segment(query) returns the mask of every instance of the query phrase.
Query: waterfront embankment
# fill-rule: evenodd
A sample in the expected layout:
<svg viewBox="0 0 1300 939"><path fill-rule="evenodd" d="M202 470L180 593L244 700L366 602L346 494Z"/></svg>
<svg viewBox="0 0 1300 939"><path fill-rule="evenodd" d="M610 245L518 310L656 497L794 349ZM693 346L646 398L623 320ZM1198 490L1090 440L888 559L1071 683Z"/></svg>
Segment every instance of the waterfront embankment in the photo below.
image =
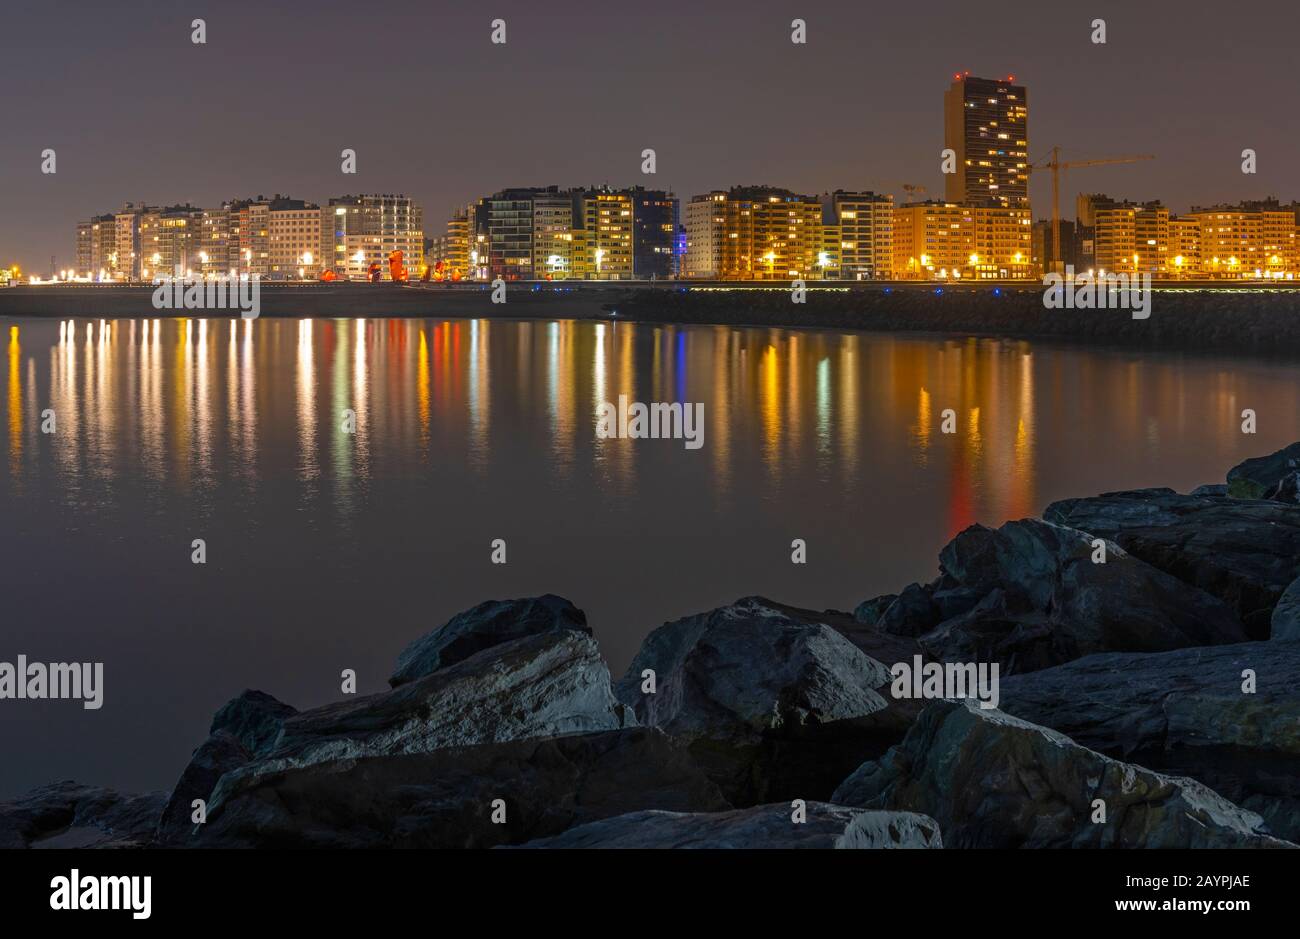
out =
<svg viewBox="0 0 1300 939"><path fill-rule="evenodd" d="M594 319L612 317L643 322L833 328L896 333L908 332L1077 342L1147 349L1174 349L1292 356L1300 354L1300 289L1291 287L1184 285L1154 289L1147 318L1135 319L1128 309L1047 309L1041 285L986 284L967 286L919 284L811 286L797 303L790 287L669 282L630 284L569 284L513 282L507 285L505 303L493 303L491 285L262 284L259 315L267 317L401 317ZM87 285L17 286L0 290L0 316L131 318L176 315L153 308L153 286Z"/></svg>

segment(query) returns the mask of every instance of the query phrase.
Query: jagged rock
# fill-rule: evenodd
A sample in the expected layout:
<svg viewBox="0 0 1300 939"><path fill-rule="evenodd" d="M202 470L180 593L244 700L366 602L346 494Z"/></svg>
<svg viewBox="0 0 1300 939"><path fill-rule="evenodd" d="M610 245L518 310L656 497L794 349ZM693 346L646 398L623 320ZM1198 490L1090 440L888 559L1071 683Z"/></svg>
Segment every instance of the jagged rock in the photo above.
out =
<svg viewBox="0 0 1300 939"><path fill-rule="evenodd" d="M393 688L465 659L485 649L509 641L554 630L571 630L591 636L584 613L564 598L548 594L539 597L500 601L487 601L458 614L444 625L410 643L399 656L396 669L388 681Z"/></svg>
<svg viewBox="0 0 1300 939"><path fill-rule="evenodd" d="M1093 536L1034 518L1010 522L995 530L976 524L960 533L940 551L941 576L924 604L919 596L924 590L913 590L916 621L903 606L902 595L881 619L880 626L888 631L916 636L925 653L942 661L997 661L1005 674L1047 667L1094 652L1113 650L1152 651L1194 645L1239 641L1245 637L1240 624L1222 602L1130 556L1113 543L1106 545L1106 563L1094 563Z"/></svg>
<svg viewBox="0 0 1300 939"><path fill-rule="evenodd" d="M818 802L806 804L807 822L794 824L790 803L781 803L712 814L642 811L581 825L556 836L527 843L522 848L742 849L851 849L942 848L942 839L934 819L908 812L875 812Z"/></svg>
<svg viewBox="0 0 1300 939"><path fill-rule="evenodd" d="M1194 496L1224 496L1228 495L1228 486L1225 484L1206 484L1197 487L1190 491L1189 495Z"/></svg>
<svg viewBox="0 0 1300 939"><path fill-rule="evenodd" d="M792 798L823 799L840 777L867 753L878 753L900 737L916 711L913 702L886 702L889 669L829 625L800 615L762 598L750 597L732 605L665 624L649 635L615 691L620 700L635 710L639 722L658 727L689 744L692 754L734 805L749 805ZM642 693L644 670L655 671L656 693Z"/></svg>
<svg viewBox="0 0 1300 939"><path fill-rule="evenodd" d="M608 671L591 636L571 631L553 631L500 644L387 692L328 705L288 717L271 751L244 769L263 774L304 767L317 762L423 752L442 748L618 729L636 723L629 711L613 698Z"/></svg>
<svg viewBox="0 0 1300 939"><path fill-rule="evenodd" d="M199 847L472 848L521 843L559 833L572 826L648 808L679 812L713 812L731 808L682 747L654 728L631 729L544 739L531 739L399 755L330 760L281 771L259 772L254 765L224 777L205 824L195 831L194 844ZM493 823L494 801L505 800L505 824Z"/></svg>
<svg viewBox="0 0 1300 939"><path fill-rule="evenodd" d="M1259 499L1283 479L1300 468L1300 441L1266 456L1248 459L1234 467L1226 474L1229 494L1238 498Z"/></svg>
<svg viewBox="0 0 1300 939"><path fill-rule="evenodd" d="M865 625L874 626L888 607L899 597L895 594L886 594L862 602L853 610L853 616L856 621Z"/></svg>
<svg viewBox="0 0 1300 939"><path fill-rule="evenodd" d="M1300 509L1277 502L1213 496L1179 495L1168 488L1109 493L1093 498L1063 500L1049 505L1044 514L1045 519L1115 541L1132 555L1161 570L1226 602L1236 613L1250 638L1267 639L1272 611L1285 588L1300 574Z"/></svg>
<svg viewBox="0 0 1300 939"><path fill-rule="evenodd" d="M1005 679L1000 685L1002 711L1053 729L1094 750L1168 774L1192 776L1231 801L1261 814L1274 834L1300 843L1300 643L1255 642L1146 654L1108 654L1086 657L1059 667ZM1243 693L1243 671L1255 672L1255 693Z"/></svg>
<svg viewBox="0 0 1300 939"><path fill-rule="evenodd" d="M1114 847L1135 848L1242 847L1296 847L1262 832L1263 820L1256 814L1235 805L1195 780L1161 775L1141 767L1114 760L1081 746L1061 734L994 710L982 710L973 702L940 701L928 706L903 742L878 761L865 763L836 790L833 801L873 809L918 811L937 821L947 847L1012 848ZM1093 823L1096 799L1105 800L1106 822Z"/></svg>
<svg viewBox="0 0 1300 939"><path fill-rule="evenodd" d="M1282 478L1266 492L1264 498L1269 500L1291 504L1300 504L1300 472L1292 472Z"/></svg>
<svg viewBox="0 0 1300 939"><path fill-rule="evenodd" d="M929 590L916 582L905 587L895 600L882 614L876 625L881 629L891 634L915 637L927 631L940 621L940 612L933 600Z"/></svg>
<svg viewBox="0 0 1300 939"><path fill-rule="evenodd" d="M110 789L83 785L72 781L64 781L35 789L16 800L0 803L0 848L118 848L143 846L149 841L166 798L166 793L122 794Z"/></svg>
<svg viewBox="0 0 1300 939"><path fill-rule="evenodd" d="M811 626L827 626L845 638L870 658L882 663L910 662L914 656L922 651L914 639L889 634L869 624L860 621L852 614L830 610L816 611L792 606L768 599L756 598L760 600L766 607L796 622Z"/></svg>
<svg viewBox="0 0 1300 939"><path fill-rule="evenodd" d="M246 690L218 710L214 716L208 738L195 751L169 796L159 819L154 836L156 842L163 845L183 845L190 842L194 827L192 820L194 799L208 802L221 776L268 752L280 734L284 720L299 712L262 691Z"/></svg>
<svg viewBox="0 0 1300 939"><path fill-rule="evenodd" d="M261 691L246 690L220 708L214 716L209 731L210 736L225 731L233 736L245 749L254 754L263 752L274 743L280 732L285 720L298 713L296 709Z"/></svg>
<svg viewBox="0 0 1300 939"><path fill-rule="evenodd" d="M196 749L173 789L162 811L154 838L160 845L184 845L189 841L194 829L193 816L195 799L207 803L221 776L248 763L254 757L235 736L221 729L208 738Z"/></svg>
<svg viewBox="0 0 1300 939"><path fill-rule="evenodd" d="M1273 612L1271 620L1271 638L1275 640L1300 640L1300 578L1296 578L1284 592Z"/></svg>

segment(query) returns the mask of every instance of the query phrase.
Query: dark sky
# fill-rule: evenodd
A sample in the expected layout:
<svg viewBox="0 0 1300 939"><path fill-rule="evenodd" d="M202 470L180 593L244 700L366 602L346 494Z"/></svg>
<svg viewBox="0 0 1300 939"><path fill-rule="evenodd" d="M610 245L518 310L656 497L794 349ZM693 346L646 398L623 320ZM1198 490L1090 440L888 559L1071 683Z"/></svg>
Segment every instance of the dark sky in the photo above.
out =
<svg viewBox="0 0 1300 939"><path fill-rule="evenodd" d="M1161 198L1177 212L1197 203L1274 195L1300 198L1300 123L1297 116L1300 3L1272 0L1235 5L1197 0L882 3L871 0L803 0L738 2L493 0L489 3L350 2L65 2L6 0L0 34L0 88L4 88L0 159L0 262L46 274L52 254L63 267L74 261L75 221L127 201L217 203L224 198L281 192L318 201L344 192L405 191L424 204L427 230L439 231L452 207L507 185L656 183L684 196L733 184L765 182L807 192L863 187L896 193L909 181L941 194L942 93L958 69L993 78L1013 74L1029 88L1031 158L1060 143L1067 159L1150 152L1156 162L1071 172L1061 192L1068 206L1077 188L1140 199ZM1031 189L1037 217L1049 212L1050 175L1038 173ZM499 16L509 23L506 46L489 44L489 22ZM1239 154L1247 146L1259 152L1259 174L1242 175ZM358 175L341 175L339 152L347 146L358 152ZM658 176L640 175L640 151L657 149ZM1092 45L1090 23L1096 16L1107 20L1108 44ZM790 20L808 21L808 45L790 43ZM208 44L190 43L190 21L207 19ZM58 174L40 174L40 152L57 150Z"/></svg>

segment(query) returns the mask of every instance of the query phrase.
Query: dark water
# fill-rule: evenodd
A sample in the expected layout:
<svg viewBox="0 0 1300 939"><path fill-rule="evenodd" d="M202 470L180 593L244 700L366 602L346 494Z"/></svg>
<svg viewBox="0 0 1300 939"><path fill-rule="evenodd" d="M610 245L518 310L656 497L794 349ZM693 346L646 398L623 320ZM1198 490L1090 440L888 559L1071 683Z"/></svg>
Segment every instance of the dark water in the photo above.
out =
<svg viewBox="0 0 1300 939"><path fill-rule="evenodd" d="M0 701L0 796L63 777L136 789L170 787L220 703L249 686L304 708L338 698L341 669L356 669L362 693L380 690L404 643L480 600L555 591L585 609L614 672L622 672L645 633L664 621L758 592L804 607L849 609L862 599L934 576L938 548L962 527L1039 513L1050 500L1122 488L1219 482L1231 464L1300 438L1296 370L1284 364L1045 347L1018 342L902 338L829 332L568 322L393 320L147 321L0 321L4 412L0 456L0 661L104 661L105 707L87 712L75 701ZM694 451L673 440L596 440L595 407L622 394L634 401L704 401L704 447ZM1258 412L1259 434L1243 436L1239 414L1247 406ZM793 538L808 541L808 564L790 563ZM489 563L494 538L506 539L508 564ZM206 540L208 564L191 564L191 541ZM956 411L957 434L940 434L943 409ZM40 432L44 409L55 410L56 433ZM356 412L356 435L343 432L346 410Z"/></svg>

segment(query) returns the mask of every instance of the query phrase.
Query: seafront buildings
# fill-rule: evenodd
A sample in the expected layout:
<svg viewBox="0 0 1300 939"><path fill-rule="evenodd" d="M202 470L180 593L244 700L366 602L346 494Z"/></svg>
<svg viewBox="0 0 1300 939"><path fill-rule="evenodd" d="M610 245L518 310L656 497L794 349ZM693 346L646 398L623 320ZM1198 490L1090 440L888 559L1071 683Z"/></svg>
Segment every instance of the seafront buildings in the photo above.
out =
<svg viewBox="0 0 1300 939"><path fill-rule="evenodd" d="M405 195L373 194L334 196L319 204L280 195L232 200L212 208L134 204L77 222L74 276L107 281L146 281L157 274L254 275L270 280L389 278L389 261L398 251L412 276L435 281L846 281L909 280L942 282L1029 281L1041 278L1047 257L1059 257L1079 271L1153 276L1161 280L1293 280L1300 276L1300 249L1295 238L1300 205L1269 200L1198 208L1177 216L1158 200L1132 201L1096 193L1078 194L1074 220L1061 219L1059 251L1049 221L1035 221L1031 210L1027 88L1013 79L982 78L956 73L943 98L945 162L944 197L895 203L893 195L858 189L809 194L768 184L731 186L693 195L682 202L670 191L644 188L532 186L505 188L456 208L443 229L426 235L421 207Z"/></svg>
<svg viewBox="0 0 1300 939"><path fill-rule="evenodd" d="M423 261L423 225L421 208L405 195L379 194L348 195L330 198L325 206L279 194L228 201L210 209L186 205L159 207L129 202L118 212L94 217L77 225L77 276L97 281L146 282L157 276L256 276L269 280L315 280L328 269L341 279L365 280L376 263L383 277L389 276L388 258L400 250L406 267L417 270Z"/></svg>

